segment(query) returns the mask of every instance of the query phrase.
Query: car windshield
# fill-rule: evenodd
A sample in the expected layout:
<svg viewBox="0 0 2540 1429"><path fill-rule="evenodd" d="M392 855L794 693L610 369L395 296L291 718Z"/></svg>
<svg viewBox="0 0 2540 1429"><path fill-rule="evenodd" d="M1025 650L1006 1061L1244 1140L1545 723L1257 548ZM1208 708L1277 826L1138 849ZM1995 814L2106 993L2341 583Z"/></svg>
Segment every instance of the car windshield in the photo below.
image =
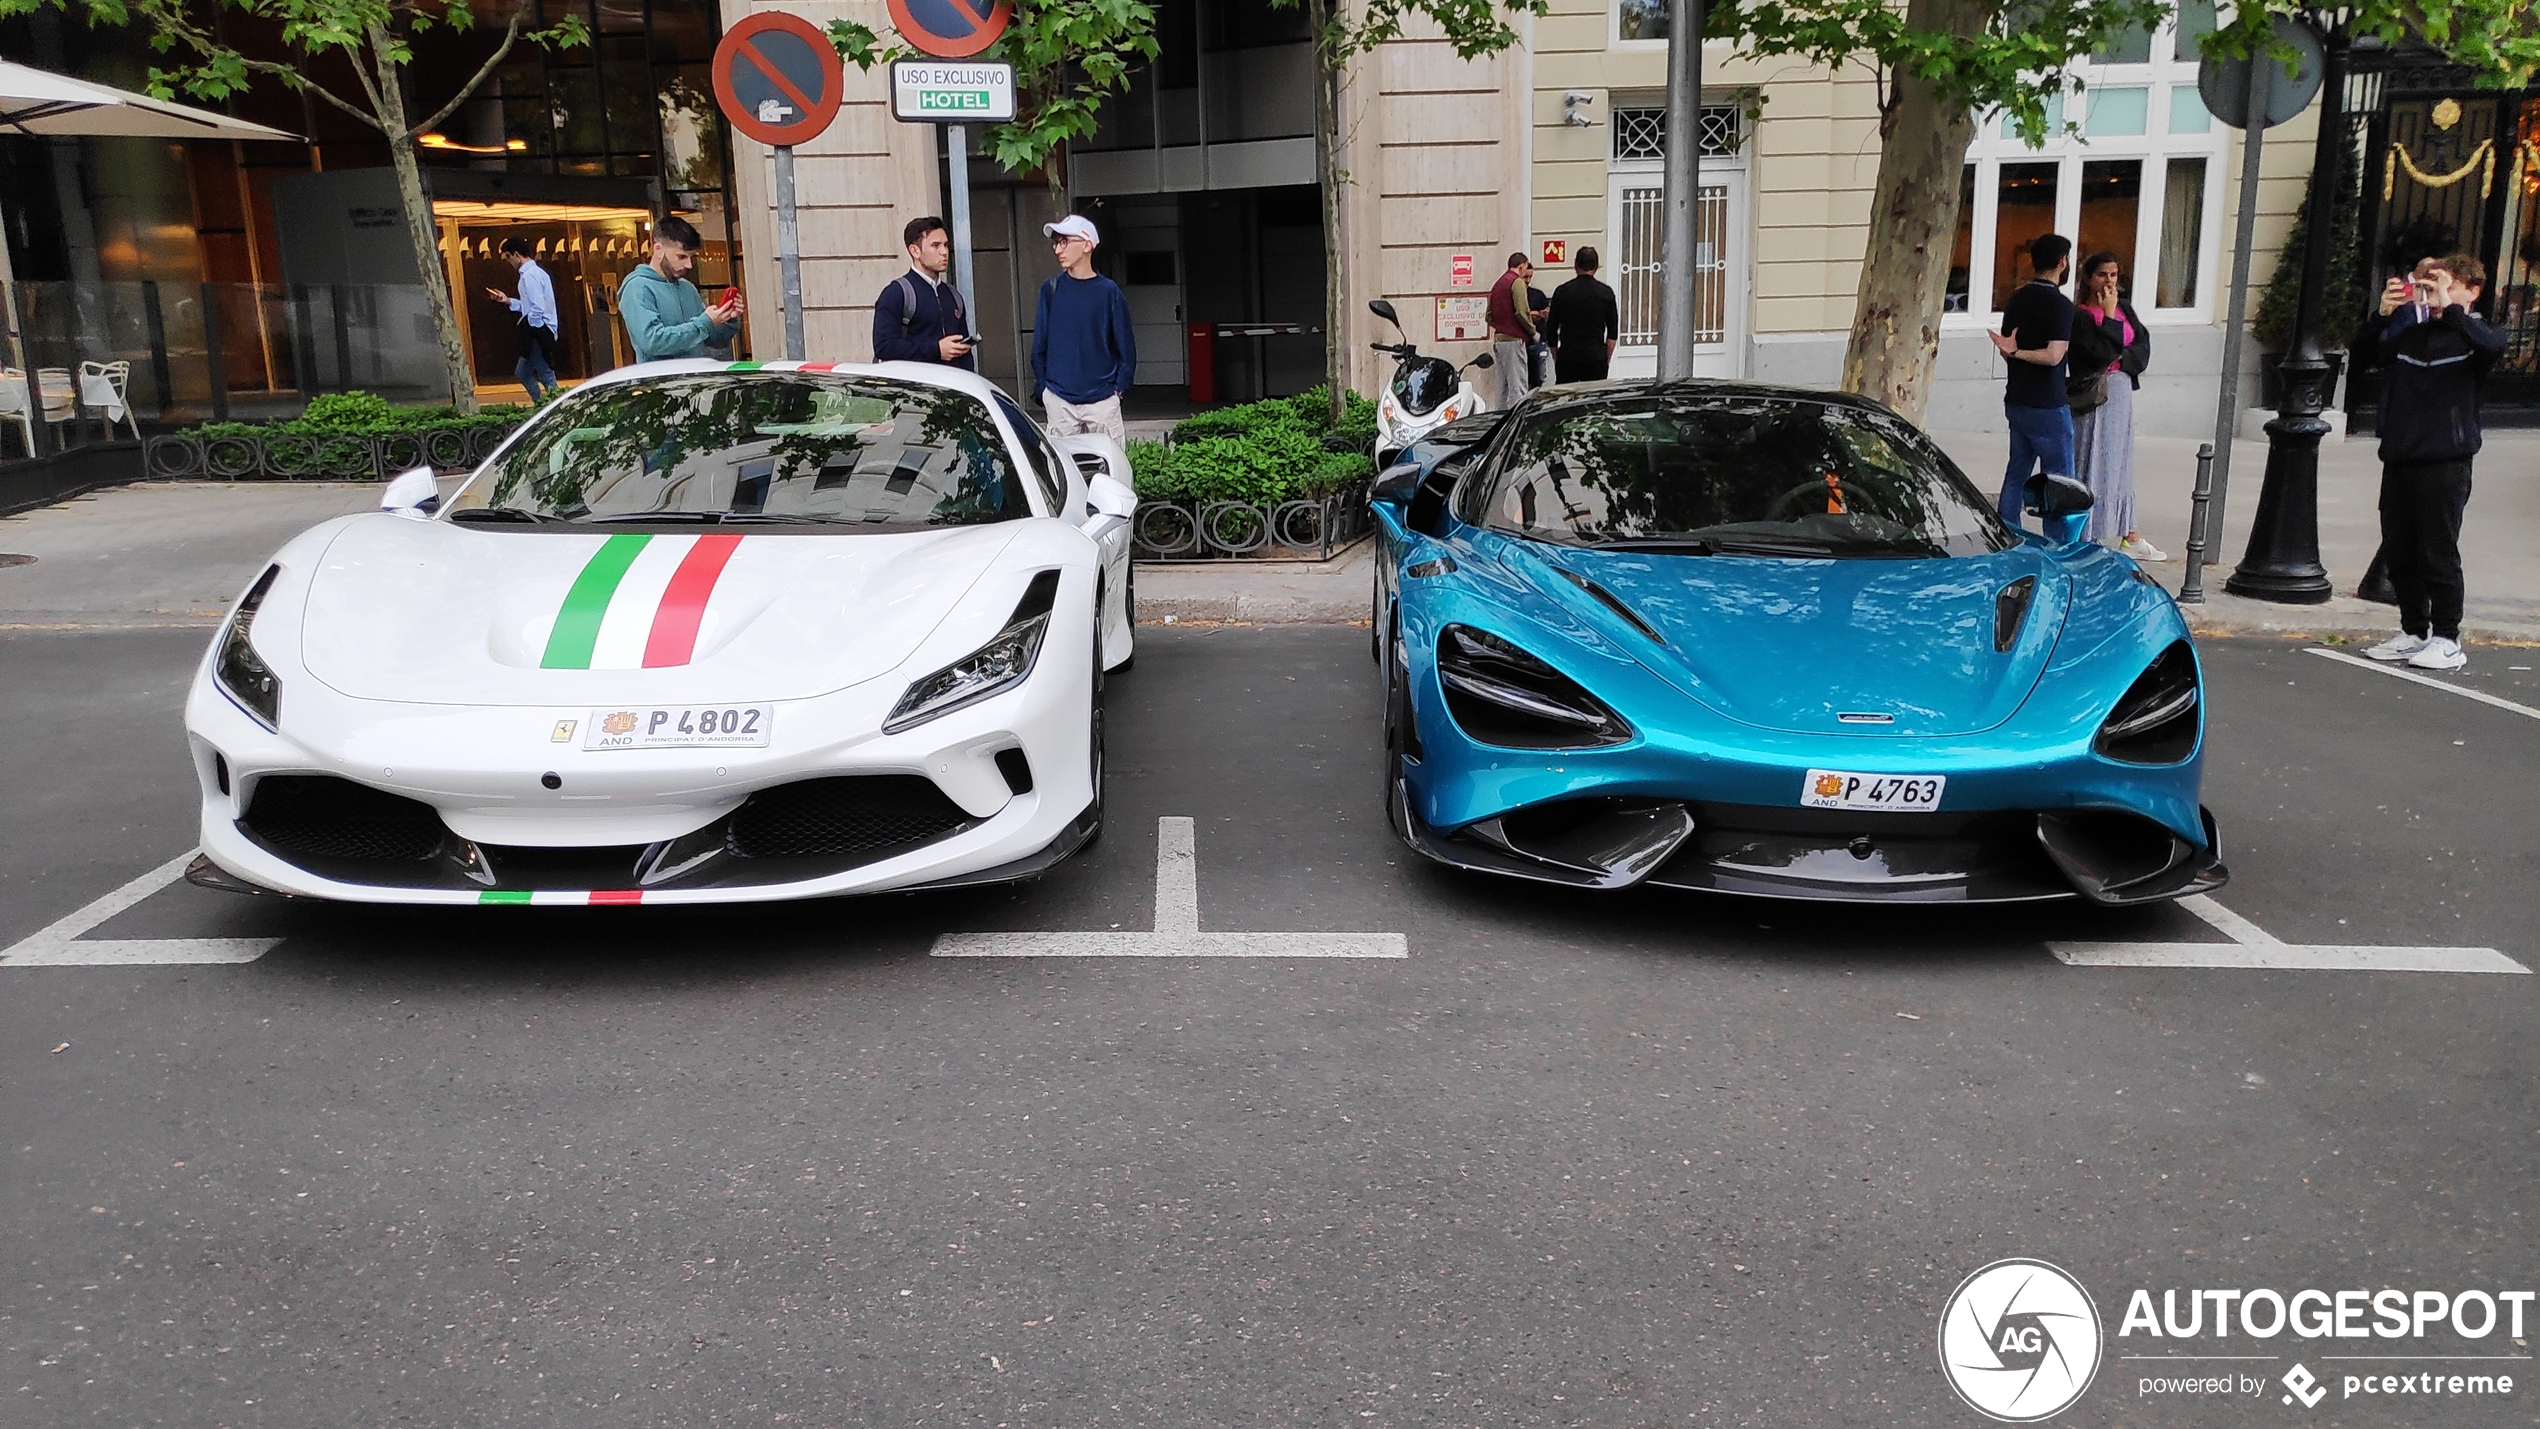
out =
<svg viewBox="0 0 2540 1429"><path fill-rule="evenodd" d="M1500 450L1496 476L1469 507L1467 520L1517 537L1566 545L1801 557L1963 555L2001 550L2016 539L1973 485L1918 430L1884 411L1792 397L1661 390L1562 404L1525 417Z"/></svg>
<svg viewBox="0 0 2540 1429"><path fill-rule="evenodd" d="M495 465L477 476L451 500L449 520L484 526L577 523L618 525L801 525L859 532L900 532L1021 519L1031 516L1025 482L988 410L978 399L957 391L887 379L784 373L686 376L627 382L566 399Z"/></svg>

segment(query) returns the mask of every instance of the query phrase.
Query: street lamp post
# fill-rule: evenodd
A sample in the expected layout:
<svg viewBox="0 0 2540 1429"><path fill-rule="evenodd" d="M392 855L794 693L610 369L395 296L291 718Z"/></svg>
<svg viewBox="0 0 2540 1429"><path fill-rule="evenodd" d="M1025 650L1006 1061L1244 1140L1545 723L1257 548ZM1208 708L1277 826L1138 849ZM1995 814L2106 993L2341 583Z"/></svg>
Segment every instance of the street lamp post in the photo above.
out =
<svg viewBox="0 0 2540 1429"><path fill-rule="evenodd" d="M2323 417L2331 368L2322 351L2321 327L2337 197L2344 161L2339 146L2350 143L2341 108L2350 43L2341 17L2312 12L2306 20L2324 31L2321 104L2293 347L2281 365L2282 392L2277 417L2266 424L2270 449L2249 543L2241 561L2224 586L2232 594L2284 604L2314 604L2328 602L2334 591L2319 556L2317 489L2320 444L2330 429Z"/></svg>

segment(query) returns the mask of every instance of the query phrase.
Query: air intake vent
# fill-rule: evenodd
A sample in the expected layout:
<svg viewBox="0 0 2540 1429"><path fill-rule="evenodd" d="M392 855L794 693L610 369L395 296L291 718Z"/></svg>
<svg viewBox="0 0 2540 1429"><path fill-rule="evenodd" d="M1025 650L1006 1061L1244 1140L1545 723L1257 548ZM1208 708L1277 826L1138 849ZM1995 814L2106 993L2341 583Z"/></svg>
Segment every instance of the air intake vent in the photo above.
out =
<svg viewBox="0 0 2540 1429"><path fill-rule="evenodd" d="M2033 600L2037 582L2035 576L2025 576L2005 586L1997 595L1996 604L1994 641L1997 652L2008 652L2014 645L2026 614Z"/></svg>
<svg viewBox="0 0 2540 1429"><path fill-rule="evenodd" d="M299 860L316 859L362 862L422 861L434 856L447 831L431 805L332 776L276 775L260 779L241 827L278 854Z"/></svg>
<svg viewBox="0 0 2540 1429"><path fill-rule="evenodd" d="M1598 583L1556 564L1552 569L1654 642L1665 645L1664 639L1650 624L1618 597Z"/></svg>
<svg viewBox="0 0 2540 1429"><path fill-rule="evenodd" d="M806 780L757 792L732 815L726 842L731 854L751 858L835 858L853 855L883 856L933 842L976 823L930 779L915 775L867 775Z"/></svg>

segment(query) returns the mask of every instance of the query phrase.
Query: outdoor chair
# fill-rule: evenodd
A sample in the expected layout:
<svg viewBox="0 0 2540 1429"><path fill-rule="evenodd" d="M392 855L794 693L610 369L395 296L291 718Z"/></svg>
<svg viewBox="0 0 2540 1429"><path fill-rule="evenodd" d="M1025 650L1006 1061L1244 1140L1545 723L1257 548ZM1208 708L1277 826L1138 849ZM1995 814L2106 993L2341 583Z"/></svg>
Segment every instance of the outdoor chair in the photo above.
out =
<svg viewBox="0 0 2540 1429"><path fill-rule="evenodd" d="M83 361L79 367L78 403L83 412L101 413L104 433L110 439L115 424L120 421L127 425L136 441L141 439L135 414L131 411L127 399L130 370L129 361L101 362Z"/></svg>
<svg viewBox="0 0 2540 1429"><path fill-rule="evenodd" d="M37 369L37 385L42 407L42 418L47 424L58 427L73 423L77 414L76 392L70 369L48 367ZM55 447L59 448L67 445L56 431Z"/></svg>
<svg viewBox="0 0 2540 1429"><path fill-rule="evenodd" d="M24 454L32 457L35 447L26 373L16 368L0 368L0 422L14 423L20 431Z"/></svg>

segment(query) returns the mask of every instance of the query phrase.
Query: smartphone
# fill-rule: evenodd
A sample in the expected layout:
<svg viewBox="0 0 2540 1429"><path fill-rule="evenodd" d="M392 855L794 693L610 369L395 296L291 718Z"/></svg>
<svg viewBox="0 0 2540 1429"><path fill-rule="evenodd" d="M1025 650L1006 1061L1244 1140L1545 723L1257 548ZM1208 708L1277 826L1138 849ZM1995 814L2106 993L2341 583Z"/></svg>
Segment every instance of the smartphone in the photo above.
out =
<svg viewBox="0 0 2540 1429"><path fill-rule="evenodd" d="M963 340L969 353L975 354L980 351L984 344L983 335L975 334L964 334Z"/></svg>

